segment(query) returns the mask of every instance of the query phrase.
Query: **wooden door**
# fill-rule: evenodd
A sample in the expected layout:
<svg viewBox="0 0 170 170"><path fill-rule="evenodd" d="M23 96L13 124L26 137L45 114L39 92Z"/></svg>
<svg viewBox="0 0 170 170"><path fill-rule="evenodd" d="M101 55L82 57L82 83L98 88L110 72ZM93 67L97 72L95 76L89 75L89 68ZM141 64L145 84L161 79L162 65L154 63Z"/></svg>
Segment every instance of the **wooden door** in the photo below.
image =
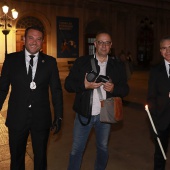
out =
<svg viewBox="0 0 170 170"><path fill-rule="evenodd" d="M23 39L25 31L26 30L17 30L16 33L16 50L17 52L23 50L24 48L24 43Z"/></svg>
<svg viewBox="0 0 170 170"><path fill-rule="evenodd" d="M16 32L16 50L17 52L23 50L24 48L24 43L23 38L25 33L25 29L20 29L19 31L19 28ZM46 40L46 36L45 34L44 40L43 47L42 45L42 50L40 50L44 52L42 53L47 53L47 47L46 42L47 44Z"/></svg>

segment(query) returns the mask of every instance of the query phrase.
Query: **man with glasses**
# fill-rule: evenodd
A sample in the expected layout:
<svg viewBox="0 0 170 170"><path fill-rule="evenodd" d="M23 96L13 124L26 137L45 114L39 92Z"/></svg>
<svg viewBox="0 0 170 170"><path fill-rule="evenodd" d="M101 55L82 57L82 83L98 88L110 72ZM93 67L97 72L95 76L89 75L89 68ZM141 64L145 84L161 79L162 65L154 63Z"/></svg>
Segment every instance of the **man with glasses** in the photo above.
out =
<svg viewBox="0 0 170 170"><path fill-rule="evenodd" d="M153 119L156 129L166 155L168 150L170 131L170 36L165 36L167 37L163 37L160 41L160 52L162 56L163 60L161 63L153 67L150 72L150 76L148 86L148 94L147 98L149 109ZM155 152L154 155L154 170L165 170L166 168L166 161L164 158L157 140L157 135L154 135Z"/></svg>
<svg viewBox="0 0 170 170"><path fill-rule="evenodd" d="M108 141L110 132L111 124L103 123L100 122L100 113L101 105L98 94L97 88L100 88L103 95L104 99L116 96L123 97L128 94L129 88L127 82L126 74L124 65L108 56L110 50L112 45L111 37L108 32L104 31L97 33L95 42L94 43L96 49L96 53L94 55L88 56L79 57L74 63L73 67L71 69L69 74L66 78L65 83L65 89L69 92L76 93L73 109L75 110L76 114L74 125L73 140L73 145L71 150L69 163L68 170L80 170L82 158L87 141L91 130L94 127L96 135L96 141L97 153L94 169L97 170L105 170L107 165L108 157ZM81 102L82 97L90 91L92 91L92 103L91 116L88 123L88 118L84 117L80 115L80 111L83 106ZM96 65L98 74L100 75L109 76L109 82L96 82L96 80L90 83L87 79L87 75L92 71L91 58L94 58ZM89 97L87 94L87 101Z"/></svg>

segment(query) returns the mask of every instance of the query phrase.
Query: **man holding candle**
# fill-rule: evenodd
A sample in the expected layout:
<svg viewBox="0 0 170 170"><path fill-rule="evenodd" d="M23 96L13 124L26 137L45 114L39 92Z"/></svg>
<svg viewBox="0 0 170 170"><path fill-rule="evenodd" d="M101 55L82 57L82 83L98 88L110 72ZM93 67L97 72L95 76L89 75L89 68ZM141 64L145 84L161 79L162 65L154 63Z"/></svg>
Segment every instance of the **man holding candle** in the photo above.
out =
<svg viewBox="0 0 170 170"><path fill-rule="evenodd" d="M158 135L164 150L166 154L168 146L170 131L170 75L169 71L170 59L170 36L169 36L162 38L160 42L160 48L161 56L162 54L164 60L160 64L156 66L151 69L148 87L148 98L147 96L148 106L150 111L153 119L154 124L155 124ZM155 136L155 143L154 164L154 170L165 170L166 161L164 158L159 145L157 141L156 134Z"/></svg>

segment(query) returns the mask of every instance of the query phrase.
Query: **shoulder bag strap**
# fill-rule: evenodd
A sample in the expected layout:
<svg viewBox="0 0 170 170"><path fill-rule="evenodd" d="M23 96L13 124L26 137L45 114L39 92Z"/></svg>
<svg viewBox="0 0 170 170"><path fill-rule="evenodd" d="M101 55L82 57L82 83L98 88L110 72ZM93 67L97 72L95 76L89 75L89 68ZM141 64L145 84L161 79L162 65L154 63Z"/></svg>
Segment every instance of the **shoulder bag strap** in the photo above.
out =
<svg viewBox="0 0 170 170"><path fill-rule="evenodd" d="M82 121L80 116L82 115L78 114L78 116L80 123L84 126L88 125L91 119L92 103L93 103L93 90L91 90L90 97L90 104L89 102L90 105L89 110L90 114L88 118L86 119L88 119L86 123L85 123Z"/></svg>
<svg viewBox="0 0 170 170"><path fill-rule="evenodd" d="M96 63L95 62L95 58L93 56L91 59L91 65L94 72L97 73Z"/></svg>
<svg viewBox="0 0 170 170"><path fill-rule="evenodd" d="M91 64L93 71L97 73L97 69L95 63L95 58L93 57L91 57ZM84 126L88 125L91 119L91 115L89 116L87 122L86 123L82 122L80 115L78 113L78 116L80 123ZM91 90L90 97L90 104L89 102L90 106L89 108L91 108L89 110L90 114L92 110L93 96L93 90Z"/></svg>
<svg viewBox="0 0 170 170"><path fill-rule="evenodd" d="M91 63L93 71L97 73L97 70L95 62L95 58L91 58ZM99 96L99 100L102 101L103 100L103 96L100 88L101 87L97 88L97 91Z"/></svg>

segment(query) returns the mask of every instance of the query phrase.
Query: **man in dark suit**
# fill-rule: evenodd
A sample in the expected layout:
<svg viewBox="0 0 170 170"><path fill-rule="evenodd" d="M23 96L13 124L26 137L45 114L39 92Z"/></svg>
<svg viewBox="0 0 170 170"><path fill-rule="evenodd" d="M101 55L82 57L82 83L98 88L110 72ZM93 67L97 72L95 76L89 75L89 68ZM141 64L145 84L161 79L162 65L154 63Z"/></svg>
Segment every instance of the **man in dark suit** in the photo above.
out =
<svg viewBox="0 0 170 170"><path fill-rule="evenodd" d="M56 59L43 53L39 52L42 47L44 35L43 29L37 26L31 26L26 29L24 38L25 46L24 51L12 53L7 55L4 62L1 74L0 85L0 109L1 109L10 87L11 87L10 97L8 103L8 108L7 112L6 125L8 128L9 138L9 142L11 158L11 164L10 166L11 170L25 170L25 158L26 146L29 133L31 134L32 144L34 156L34 170L47 170L47 160L46 156L47 144L50 130L50 126L53 129L55 134L60 130L61 126L61 122L63 114L63 101L62 90L57 66ZM52 97L52 101L54 108L54 120L52 125L52 117L50 108L49 93L49 87L51 92ZM31 57L33 63L31 63Z"/></svg>
<svg viewBox="0 0 170 170"><path fill-rule="evenodd" d="M104 99L111 97L123 97L127 95L129 90L124 64L123 63L108 57L109 52L112 45L112 42L110 34L104 31L97 34L96 39L94 43L96 49L96 53L92 56L87 56L79 57L75 62L71 69L69 74L66 78L65 83L65 87L68 92L76 93L73 109L75 110L76 114L74 125L74 129L73 144L71 152L69 161L68 170L79 170L81 166L81 163L84 151L91 129L94 127L96 135L96 144L97 154L94 169L97 170L105 170L107 165L108 157L108 142L110 131L111 124L105 123L100 122L100 113L101 105L97 90L97 88L100 88ZM91 58L94 58L99 75L109 76L110 80L106 82L96 82L95 79L92 82L87 80L87 75L92 69L91 62ZM91 107L91 109L87 111L92 115L89 119L80 115L81 111L86 103L88 104L86 108ZM86 96L84 102L82 100L83 96ZM90 98L91 104L86 102Z"/></svg>
<svg viewBox="0 0 170 170"><path fill-rule="evenodd" d="M163 146L165 153L167 153L168 143L170 131L170 75L169 71L170 57L170 36L168 36L161 39L160 44L160 50L161 54L163 57L164 61L158 65L152 68L150 72L150 76L148 86L148 94L147 98L149 109L153 119L155 125L158 132L158 135ZM155 135L154 134L155 138L155 144L154 165L154 170L165 170L165 167L166 161L165 161L159 146Z"/></svg>

